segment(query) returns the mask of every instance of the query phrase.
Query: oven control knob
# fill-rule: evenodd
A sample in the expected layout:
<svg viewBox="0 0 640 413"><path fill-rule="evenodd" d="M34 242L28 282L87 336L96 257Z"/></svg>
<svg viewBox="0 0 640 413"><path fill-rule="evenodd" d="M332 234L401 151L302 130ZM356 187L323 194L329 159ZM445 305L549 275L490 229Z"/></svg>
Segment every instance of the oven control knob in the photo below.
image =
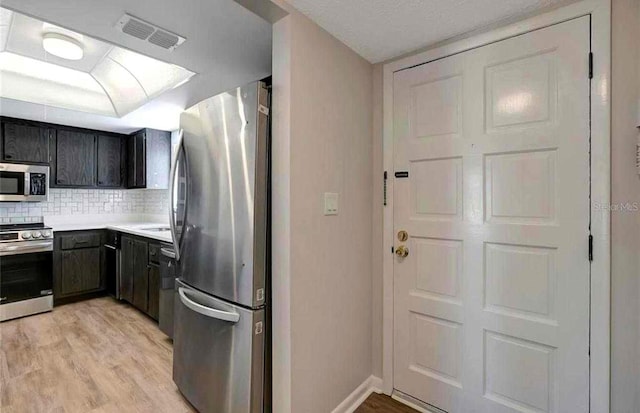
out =
<svg viewBox="0 0 640 413"><path fill-rule="evenodd" d="M34 238L38 238L42 237L42 235L40 231L35 231L34 233L33 231L32 237Z"/></svg>
<svg viewBox="0 0 640 413"><path fill-rule="evenodd" d="M25 239L30 239L32 236L31 232L23 232L21 235L22 238Z"/></svg>
<svg viewBox="0 0 640 413"><path fill-rule="evenodd" d="M41 234L43 234L43 237L47 238L51 237L51 231L45 231Z"/></svg>

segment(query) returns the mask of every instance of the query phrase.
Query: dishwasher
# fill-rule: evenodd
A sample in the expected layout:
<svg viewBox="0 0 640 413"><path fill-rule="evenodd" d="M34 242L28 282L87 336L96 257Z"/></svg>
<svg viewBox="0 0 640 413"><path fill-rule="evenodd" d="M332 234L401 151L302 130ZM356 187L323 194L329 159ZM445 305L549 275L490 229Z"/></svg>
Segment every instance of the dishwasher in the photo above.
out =
<svg viewBox="0 0 640 413"><path fill-rule="evenodd" d="M177 276L177 266L173 246L169 244L161 244L161 252L159 260L160 264L160 273L159 312L159 327L168 337L173 338L173 330L174 296L175 280Z"/></svg>

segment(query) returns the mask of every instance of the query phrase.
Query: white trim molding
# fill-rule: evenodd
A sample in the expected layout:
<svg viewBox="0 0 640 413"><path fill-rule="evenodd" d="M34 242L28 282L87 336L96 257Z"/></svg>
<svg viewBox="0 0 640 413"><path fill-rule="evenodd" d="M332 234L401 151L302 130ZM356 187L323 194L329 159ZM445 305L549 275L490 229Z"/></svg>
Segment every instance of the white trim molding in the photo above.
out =
<svg viewBox="0 0 640 413"><path fill-rule="evenodd" d="M331 412L334 413L352 413L373 393L381 393L382 381L383 380L378 377L371 375L350 394Z"/></svg>
<svg viewBox="0 0 640 413"><path fill-rule="evenodd" d="M594 57L594 76L591 83L591 202L606 205L610 203L611 174L610 153L611 65L611 0L583 0L512 24L387 63L383 67L383 170L393 175L393 74L397 71L436 60L588 14L591 18L591 46ZM590 375L590 413L608 413L610 408L610 214L605 207L597 210L591 209L591 230L594 246L594 258L591 264ZM383 214L383 324L383 345L382 390L387 395L393 395L393 300L394 292L393 257L389 252L394 244L393 217L393 191L394 179L387 181L388 199Z"/></svg>

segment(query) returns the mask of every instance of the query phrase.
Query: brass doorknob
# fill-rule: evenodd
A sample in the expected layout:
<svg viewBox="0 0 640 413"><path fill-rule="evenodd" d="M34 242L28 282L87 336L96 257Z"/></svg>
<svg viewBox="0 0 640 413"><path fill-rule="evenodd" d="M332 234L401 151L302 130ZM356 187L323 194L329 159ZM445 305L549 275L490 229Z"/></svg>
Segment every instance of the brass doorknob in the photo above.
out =
<svg viewBox="0 0 640 413"><path fill-rule="evenodd" d="M400 246L396 248L395 254L400 258L406 258L409 254L409 249L403 245Z"/></svg>

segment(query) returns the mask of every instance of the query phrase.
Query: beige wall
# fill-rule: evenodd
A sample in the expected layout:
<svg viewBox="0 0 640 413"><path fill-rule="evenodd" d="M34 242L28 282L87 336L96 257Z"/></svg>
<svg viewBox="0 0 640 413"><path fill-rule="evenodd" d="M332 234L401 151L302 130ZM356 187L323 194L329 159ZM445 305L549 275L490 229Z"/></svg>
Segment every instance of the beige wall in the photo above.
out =
<svg viewBox="0 0 640 413"><path fill-rule="evenodd" d="M639 328L640 324L640 273L638 260L640 249L640 212L611 212L612 239L611 264L612 287L611 314L612 325L611 338L612 357L611 362L611 412L616 413L635 413L640 411L640 367L639 363L640 353ZM636 0L612 0L612 119L611 142L612 186L612 203L640 202L640 180L635 169L635 144L638 133L637 126L639 79L640 2Z"/></svg>
<svg viewBox="0 0 640 413"><path fill-rule="evenodd" d="M283 4L292 13L274 25L273 93L274 109L273 191L274 195L273 215L274 361L274 412L282 412L329 413L372 373L372 300L371 277L372 176L372 66L310 20ZM339 192L339 215L323 216L323 192Z"/></svg>
<svg viewBox="0 0 640 413"><path fill-rule="evenodd" d="M612 275L612 324L611 399L612 413L640 413L640 212L612 212ZM635 141L637 137L638 101L640 94L640 0L612 0L612 117L611 154L612 168L612 203L640 202L640 180L635 170ZM372 343L373 355L372 366L374 375L382 377L382 272L380 252L382 248L382 211L376 198L374 203L373 250L373 295L372 304L373 316ZM374 144L374 177L378 177L382 168L382 64L375 64L374 69L374 128L373 132ZM374 182L374 194L379 195L379 182L376 178Z"/></svg>
<svg viewBox="0 0 640 413"><path fill-rule="evenodd" d="M284 18L273 25L272 78L272 106L271 110L272 128L272 298L272 384L273 412L291 413L291 268L290 264L291 232L290 215L291 191L290 126L291 78L291 26L289 18Z"/></svg>
<svg viewBox="0 0 640 413"><path fill-rule="evenodd" d="M373 195L372 250L373 259L372 264L372 291L373 295L372 304L373 323L372 328L372 374L377 377L382 378L382 353L383 349L382 330L383 308L382 284L383 276L382 272L383 266L383 194L382 177L383 153L382 145L383 139L383 64L375 64L373 70L373 148Z"/></svg>

